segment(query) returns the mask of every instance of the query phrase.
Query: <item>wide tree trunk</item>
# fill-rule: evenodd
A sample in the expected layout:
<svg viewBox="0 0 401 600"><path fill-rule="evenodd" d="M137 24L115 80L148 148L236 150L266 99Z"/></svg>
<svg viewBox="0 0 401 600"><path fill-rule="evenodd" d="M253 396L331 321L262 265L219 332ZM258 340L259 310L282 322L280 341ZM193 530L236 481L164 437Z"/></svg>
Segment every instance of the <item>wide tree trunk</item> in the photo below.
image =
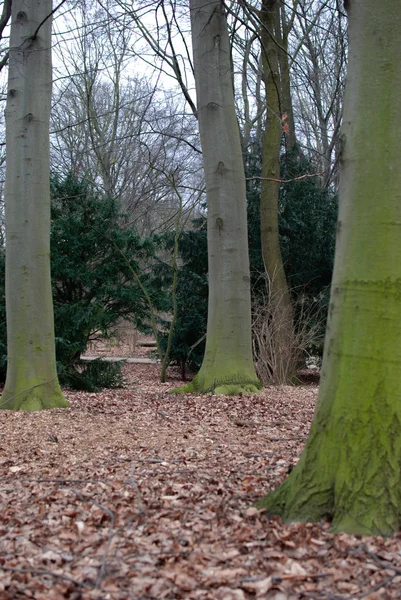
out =
<svg viewBox="0 0 401 600"><path fill-rule="evenodd" d="M401 93L401 67L398 42L401 38L401 6L398 0L349 0L349 69L344 108L338 236L321 385L316 415L306 447L299 463L285 482L260 503L270 512L281 514L286 521L309 520L315 521L328 516L332 519L333 531L375 534L387 534L400 530L401 520L401 272L401 177L399 101Z"/></svg>
<svg viewBox="0 0 401 600"><path fill-rule="evenodd" d="M281 85L277 40L280 22L280 4L278 0L263 0L260 13L261 27L263 75L265 85L267 109L263 145L262 178L260 208L262 255L269 284L269 307L271 326L272 345L271 350L273 354L271 362L275 367L271 375L272 381L279 383L291 382L294 378L296 365L293 360L293 316L292 303L284 268L280 246L278 218L281 137L283 133L281 118L281 101L280 97Z"/></svg>
<svg viewBox="0 0 401 600"><path fill-rule="evenodd" d="M248 253L245 178L241 150L239 130L235 111L229 41L223 5L219 0L191 0L190 7L199 124L204 163L208 208L209 303L205 356L200 371L192 382L182 390L232 394L244 391L256 391L260 386L253 364L251 337L251 310L249 260Z"/></svg>
<svg viewBox="0 0 401 600"><path fill-rule="evenodd" d="M7 154L5 195L6 211L6 302L8 358L6 383L0 405L2 409L25 410L68 406L59 386L56 368L52 296L50 276L50 194L49 171L49 124L52 76L51 61L51 0L13 0L10 49L8 92L6 111L6 142Z"/></svg>

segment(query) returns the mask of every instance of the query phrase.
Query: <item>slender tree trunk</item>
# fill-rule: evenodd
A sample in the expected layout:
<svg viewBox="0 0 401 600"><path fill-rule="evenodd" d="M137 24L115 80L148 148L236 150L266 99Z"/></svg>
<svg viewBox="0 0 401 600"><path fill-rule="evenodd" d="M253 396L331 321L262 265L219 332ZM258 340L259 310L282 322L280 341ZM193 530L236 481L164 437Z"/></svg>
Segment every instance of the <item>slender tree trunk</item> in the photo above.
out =
<svg viewBox="0 0 401 600"><path fill-rule="evenodd" d="M295 149L297 140L296 139L294 114L293 107L291 89L291 80L288 49L288 38L289 32L292 26L288 23L283 2L280 2L280 6L277 12L277 36L281 86L281 106L282 114L286 115L285 120L286 125L285 134L286 150L290 153ZM295 5L291 8L295 11Z"/></svg>
<svg viewBox="0 0 401 600"><path fill-rule="evenodd" d="M281 514L286 521L317 520L329 515L333 520L333 530L357 533L387 534L400 530L401 522L401 342L401 204L400 200L401 178L399 100L401 93L401 67L399 53L401 34L401 6L397 0L349 0L349 68L344 108L338 235L321 385L316 415L306 447L299 463L284 484L260 503L269 511Z"/></svg>
<svg viewBox="0 0 401 600"><path fill-rule="evenodd" d="M282 130L280 97L281 83L280 79L277 43L275 37L279 15L279 0L263 0L261 12L263 69L266 94L267 111L263 143L262 179L261 194L261 235L262 255L269 283L269 301L271 312L271 322L275 356L276 372L272 374L272 380L282 383L293 380L295 367L291 364L293 333L293 321L292 304L280 249L278 218L279 182L271 179L280 180L280 155Z"/></svg>
<svg viewBox="0 0 401 600"><path fill-rule="evenodd" d="M56 369L52 296L50 277L50 193L49 170L49 124L52 74L51 65L51 0L13 0L12 9L8 94L6 112L6 133L7 155L5 200L6 204L6 295L8 358L6 385L1 401L1 408L31 410L68 406L59 386Z"/></svg>
<svg viewBox="0 0 401 600"><path fill-rule="evenodd" d="M250 282L247 231L245 179L238 124L235 112L229 42L226 19L222 3L218 0L191 0L190 6L199 124L204 164L208 206L209 301L206 347L204 359L200 371L192 382L182 390L233 394L243 391L256 391L260 386L254 368L252 355Z"/></svg>

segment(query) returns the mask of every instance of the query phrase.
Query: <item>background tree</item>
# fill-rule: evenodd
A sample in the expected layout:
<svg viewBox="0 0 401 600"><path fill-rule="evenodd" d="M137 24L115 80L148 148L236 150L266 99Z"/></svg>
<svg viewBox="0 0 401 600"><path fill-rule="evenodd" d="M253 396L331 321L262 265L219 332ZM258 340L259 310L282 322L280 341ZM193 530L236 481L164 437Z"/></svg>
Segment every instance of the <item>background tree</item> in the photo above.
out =
<svg viewBox="0 0 401 600"><path fill-rule="evenodd" d="M52 115L52 164L55 171L72 171L77 176L89 180L103 192L121 201L125 210L133 215L131 220L141 234L146 235L165 227L165 223L174 218L179 203L164 175L167 171L172 173L179 163L181 181L186 179L187 198L191 187L196 188L202 184L199 139L195 117L184 112L183 99L170 89L164 89L155 68L134 75L126 67L132 59L132 49L136 35L132 27L132 19L125 15L110 15L106 8L83 6L75 18L69 17L70 27L75 27L74 42L64 46L61 58L63 69L70 73L68 78L62 78L58 84Z"/></svg>
<svg viewBox="0 0 401 600"><path fill-rule="evenodd" d="M293 311L291 298L283 262L279 238L278 211L280 180L280 164L281 142L283 133L282 118L282 76L279 59L280 19L280 0L263 0L260 12L263 76L266 94L266 116L263 137L263 147L262 176L260 200L261 249L268 282L269 303L271 310L270 318L280 322L280 326L274 328L274 337L277 371L274 375L274 380L284 383L292 380L295 374L296 364L288 365L291 361L293 337ZM291 138L295 138L294 131Z"/></svg>
<svg viewBox="0 0 401 600"><path fill-rule="evenodd" d="M219 0L193 0L190 5L198 116L204 165L208 207L209 303L205 356L201 368L194 380L182 390L207 392L212 390L217 393L237 393L241 391L256 391L260 385L255 373L252 359L250 282L246 217L245 180L238 125L235 112L229 40L223 5Z"/></svg>
<svg viewBox="0 0 401 600"><path fill-rule="evenodd" d="M6 114L7 133L6 212L6 292L8 360L6 381L0 408L30 410L68 406L58 383L55 353L53 311L50 275L50 198L49 175L49 124L52 76L51 61L51 25L52 5L51 0L26 1L13 0L12 12L7 109Z"/></svg>
<svg viewBox="0 0 401 600"><path fill-rule="evenodd" d="M398 147L400 130L397 103L401 90L401 73L398 45L401 34L401 8L396 0L384 0L379 8L374 0L348 0L350 53L342 135L342 164L337 245L321 385L316 414L307 444L299 462L287 480L260 503L270 512L281 514L286 521L331 518L334 531L388 535L401 527L401 442L399 434L401 423L401 407L399 399L401 356L400 345L401 278L400 205L401 168Z"/></svg>
<svg viewBox="0 0 401 600"><path fill-rule="evenodd" d="M9 57L9 49L8 44L4 44L3 41L6 36L5 31L9 22L11 15L11 0L4 0L3 5L2 12L0 18L0 71L5 67L8 61Z"/></svg>
<svg viewBox="0 0 401 600"><path fill-rule="evenodd" d="M340 129L342 117L342 103L345 83L347 48L346 17L339 0L326 0L319 2L312 0L299 0L295 14L293 33L289 38L289 49L292 79L293 102L299 141L303 150L312 160L315 172L320 173L322 187L338 187L338 178L340 147Z"/></svg>

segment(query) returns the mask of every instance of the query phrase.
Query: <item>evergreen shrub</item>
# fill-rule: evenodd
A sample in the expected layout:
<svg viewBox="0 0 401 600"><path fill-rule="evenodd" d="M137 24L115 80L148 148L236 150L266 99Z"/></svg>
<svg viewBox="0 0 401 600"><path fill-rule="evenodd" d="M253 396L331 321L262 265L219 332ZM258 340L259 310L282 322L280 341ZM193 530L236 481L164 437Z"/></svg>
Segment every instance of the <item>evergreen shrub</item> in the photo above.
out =
<svg viewBox="0 0 401 600"><path fill-rule="evenodd" d="M141 240L134 228L126 226L127 218L115 199L98 195L88 183L69 174L63 177L54 176L51 181L51 262L57 359L60 378L64 384L88 390L106 386L113 387L122 383L121 366L117 362L111 365L103 361L92 363L82 363L79 358L92 340L109 337L117 323L122 319L130 320L139 329L146 327L149 317L149 308L129 267L127 261L138 275L157 308L164 308L165 298L161 290L152 285L152 263L154 255L154 244L151 239ZM2 369L6 362L4 342L5 338L4 257L0 258L0 318L4 315L3 325L0 332L0 375L5 375Z"/></svg>
<svg viewBox="0 0 401 600"><path fill-rule="evenodd" d="M208 295L208 283L207 276L208 268L206 219L202 217L192 221L192 230L182 232L179 241L180 266L178 271L177 302L178 315L173 335L170 356L170 362L177 364L181 367L181 376L185 381L187 369L194 373L199 369L204 355L206 334ZM172 277L172 267L166 269L164 263L159 270L159 277L163 272L164 285L171 283ZM161 346L164 351L166 349L169 323L164 321L164 332L161 336ZM168 234L163 237L166 250L172 250L174 234Z"/></svg>

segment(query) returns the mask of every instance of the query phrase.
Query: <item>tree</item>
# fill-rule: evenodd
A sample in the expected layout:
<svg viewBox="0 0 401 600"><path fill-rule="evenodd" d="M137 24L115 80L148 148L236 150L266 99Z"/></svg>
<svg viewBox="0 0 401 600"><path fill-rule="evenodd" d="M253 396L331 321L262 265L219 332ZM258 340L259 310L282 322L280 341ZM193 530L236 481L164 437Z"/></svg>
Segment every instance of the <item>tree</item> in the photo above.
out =
<svg viewBox="0 0 401 600"><path fill-rule="evenodd" d="M242 391L255 391L261 387L253 366L251 339L251 311L249 266L246 217L245 180L238 125L235 112L229 39L223 4L218 0L191 0L190 9L199 125L204 164L208 209L209 300L206 346L204 359L200 370L192 382L182 390L233 394Z"/></svg>
<svg viewBox="0 0 401 600"><path fill-rule="evenodd" d="M295 374L296 364L288 366L291 361L293 337L293 307L283 262L279 239L278 213L280 169L280 154L282 133L281 90L282 85L279 61L279 45L276 38L279 37L280 25L280 0L263 0L260 13L261 27L263 76L265 85L267 110L263 140L262 180L260 202L261 243L263 260L269 284L269 292L272 318L280 322L280 326L275 328L274 341L278 372L274 376L277 381L284 383L292 380Z"/></svg>
<svg viewBox="0 0 401 600"><path fill-rule="evenodd" d="M49 172L49 125L52 75L51 60L51 26L52 0L13 0L12 11L6 127L7 158L5 199L6 205L6 292L8 363L6 382L0 408L32 410L68 406L58 383L56 367L52 297L50 275L50 195Z"/></svg>
<svg viewBox="0 0 401 600"><path fill-rule="evenodd" d="M312 156L316 171L321 173L321 183L323 187L338 186L338 174L340 145L339 141L346 68L347 40L344 13L340 8L339 0L326 0L319 2L312 0L297 0L293 35L290 46L294 103L299 138Z"/></svg>
<svg viewBox="0 0 401 600"><path fill-rule="evenodd" d="M12 4L11 0L4 0L2 13L0 17L0 72L7 63L9 58L9 49L1 43L3 40L3 35L6 28L8 24L11 14L11 4Z"/></svg>
<svg viewBox="0 0 401 600"><path fill-rule="evenodd" d="M338 234L321 384L316 414L306 447L297 466L279 488L260 502L268 512L281 514L286 521L305 520L315 521L328 516L332 519L333 530L357 533L388 534L399 530L401 525L401 406L400 402L401 334L401 240L399 236L401 169L398 147L400 131L398 115L398 100L401 90L401 72L398 48L401 31L401 8L397 0L383 0L379 8L374 0L348 0L350 53L343 123Z"/></svg>

